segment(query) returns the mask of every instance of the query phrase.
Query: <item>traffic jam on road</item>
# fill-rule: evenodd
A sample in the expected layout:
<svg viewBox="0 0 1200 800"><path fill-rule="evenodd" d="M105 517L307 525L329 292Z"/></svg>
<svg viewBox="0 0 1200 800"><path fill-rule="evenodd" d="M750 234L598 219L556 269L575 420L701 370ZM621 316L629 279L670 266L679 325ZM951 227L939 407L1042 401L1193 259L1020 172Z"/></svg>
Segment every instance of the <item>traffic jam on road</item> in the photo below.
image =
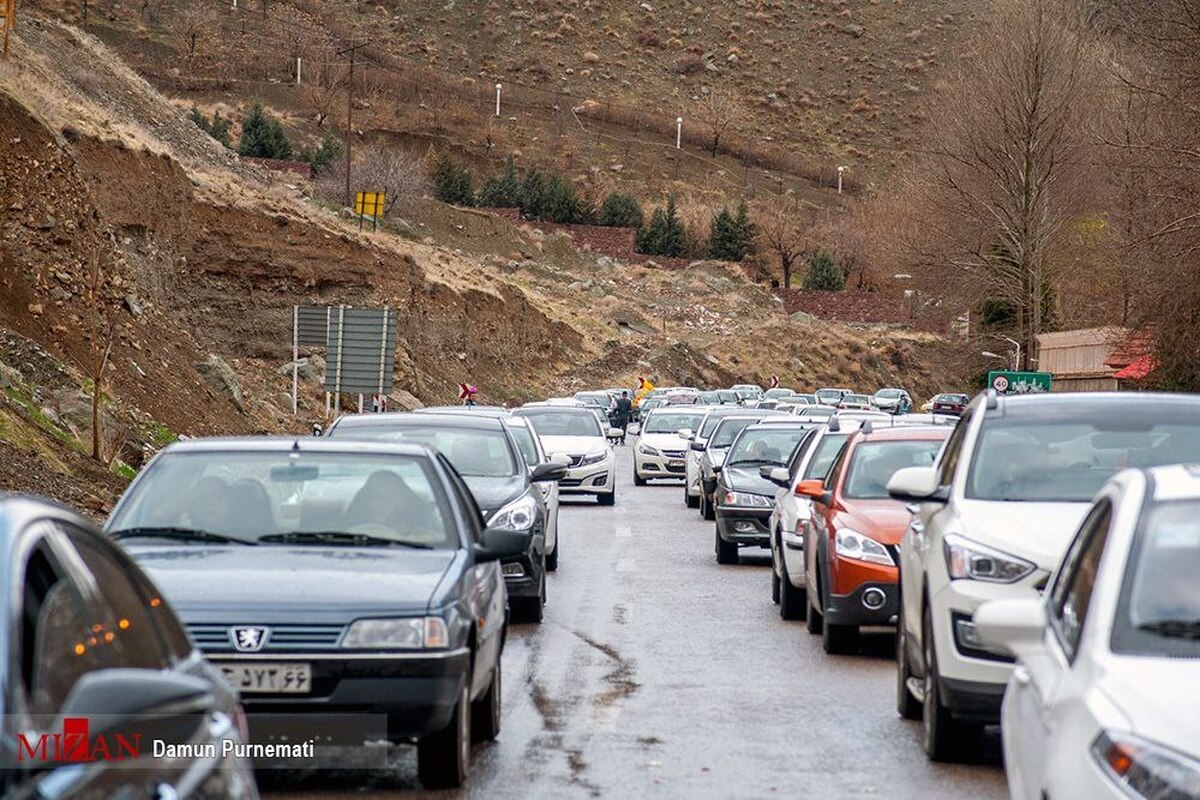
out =
<svg viewBox="0 0 1200 800"><path fill-rule="evenodd" d="M1200 478L1200 403L1192 396L1145 393L936 395L922 410L904 389L819 388L810 393L740 384L723 390L643 385L578 393L512 408L474 404L343 416L317 437L195 438L168 445L138 475L100 529L78 514L34 497L0 497L0 542L7 567L3 774L6 797L257 797L260 791L307 798L335 791L478 788L489 796L760 796L777 790L805 796L1009 796L1023 798L1200 798ZM773 726L777 690L801 682L813 692L786 717L797 738L762 737L757 754L795 766L733 768L756 724ZM717 707L695 708L692 692L707 693ZM500 735L514 713L514 751ZM690 763L699 751L718 753L701 767ZM670 624L653 624L656 603Z"/></svg>

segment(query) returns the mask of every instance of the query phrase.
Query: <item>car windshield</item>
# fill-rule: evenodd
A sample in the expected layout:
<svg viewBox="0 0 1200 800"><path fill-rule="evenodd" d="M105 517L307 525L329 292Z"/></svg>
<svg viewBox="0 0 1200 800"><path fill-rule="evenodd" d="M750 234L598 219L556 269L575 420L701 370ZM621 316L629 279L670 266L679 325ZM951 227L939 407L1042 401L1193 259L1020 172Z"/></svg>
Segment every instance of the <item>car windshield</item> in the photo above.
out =
<svg viewBox="0 0 1200 800"><path fill-rule="evenodd" d="M719 402L719 396L717 392L713 391L701 391L698 396L700 403L707 404L714 404Z"/></svg>
<svg viewBox="0 0 1200 800"><path fill-rule="evenodd" d="M722 419L714 431L708 445L712 449L728 448L743 429L755 423L758 419L732 418Z"/></svg>
<svg viewBox="0 0 1200 800"><path fill-rule="evenodd" d="M340 439L349 438L382 442L422 444L440 451L461 475L473 477L510 477L518 474L518 465L504 433L498 430L429 425L404 425L371 424L335 428L331 437Z"/></svg>
<svg viewBox="0 0 1200 800"><path fill-rule="evenodd" d="M810 429L799 427L781 426L775 428L745 429L732 446L725 463L727 467L742 465L767 465L784 466L793 451Z"/></svg>
<svg viewBox="0 0 1200 800"><path fill-rule="evenodd" d="M1192 499L1157 503L1145 513L1131 554L1119 603L1113 641L1115 651L1149 655L1200 656L1200 593L1196 588L1196 577L1200 572L1200 501Z"/></svg>
<svg viewBox="0 0 1200 800"><path fill-rule="evenodd" d="M718 395L721 403L735 403L740 399L737 393L729 390L719 390Z"/></svg>
<svg viewBox="0 0 1200 800"><path fill-rule="evenodd" d="M1111 475L1126 467L1146 467L1193 461L1200 450L1200 407L1189 409L1191 420L1152 405L1143 409L1123 408L1055 410L1056 416L1013 413L986 419L976 445L966 488L967 498L1000 501L1088 502Z"/></svg>
<svg viewBox="0 0 1200 800"><path fill-rule="evenodd" d="M264 539L294 543L397 545L450 549L459 546L451 509L429 458L417 456L298 452L209 451L163 454L146 469L107 526L112 535L153 537L157 532L176 540L182 532L194 533L196 542L203 542L203 534L251 543Z"/></svg>
<svg viewBox="0 0 1200 800"><path fill-rule="evenodd" d="M760 397L760 392L754 389L744 388L735 390L736 395L741 399L748 399Z"/></svg>
<svg viewBox="0 0 1200 800"><path fill-rule="evenodd" d="M887 483L896 471L903 468L917 466L932 466L942 445L942 440L914 440L910 441L865 441L856 446L851 456L842 490L843 497L854 499L888 499Z"/></svg>
<svg viewBox="0 0 1200 800"><path fill-rule="evenodd" d="M707 439L712 433L720 422L732 412L736 412L738 409L730 409L725 413L711 412L703 418L703 422L697 434L697 438Z"/></svg>
<svg viewBox="0 0 1200 800"><path fill-rule="evenodd" d="M801 477L802 480L819 479L824 479L828 474L834 460L850 434L846 433L828 433L817 444Z"/></svg>
<svg viewBox="0 0 1200 800"><path fill-rule="evenodd" d="M835 402L841 399L843 392L835 389L822 389L815 393L816 398L823 403Z"/></svg>
<svg viewBox="0 0 1200 800"><path fill-rule="evenodd" d="M829 407L806 406L797 410L797 415L805 418L826 419L831 417L836 413L836 409Z"/></svg>
<svg viewBox="0 0 1200 800"><path fill-rule="evenodd" d="M869 404L870 400L869 396L858 394L847 394L842 399L842 403L850 403Z"/></svg>
<svg viewBox="0 0 1200 800"><path fill-rule="evenodd" d="M575 395L575 399L590 406L606 408L610 405L611 399L607 393L597 392L580 392Z"/></svg>
<svg viewBox="0 0 1200 800"><path fill-rule="evenodd" d="M935 402L966 405L970 400L965 394L944 394L936 398Z"/></svg>
<svg viewBox="0 0 1200 800"><path fill-rule="evenodd" d="M510 431L518 446L527 465L538 465L539 459L537 448L532 430L527 427L519 425L514 425L510 427Z"/></svg>
<svg viewBox="0 0 1200 800"><path fill-rule="evenodd" d="M881 399L894 399L899 398L903 393L897 389L881 389L875 395L875 397Z"/></svg>
<svg viewBox="0 0 1200 800"><path fill-rule="evenodd" d="M656 413L649 416L642 429L642 434L662 434L673 433L686 428L694 431L704 417L702 413L687 414L677 413Z"/></svg>
<svg viewBox="0 0 1200 800"><path fill-rule="evenodd" d="M663 405L663 400L659 398L644 399L639 405L639 408L644 411L653 409Z"/></svg>
<svg viewBox="0 0 1200 800"><path fill-rule="evenodd" d="M783 388L773 388L766 391L765 397L775 399L786 397L793 394L793 390L787 388Z"/></svg>
<svg viewBox="0 0 1200 800"><path fill-rule="evenodd" d="M526 417L539 436L567 436L600 437L604 435L596 415L589 411L543 411L520 415Z"/></svg>

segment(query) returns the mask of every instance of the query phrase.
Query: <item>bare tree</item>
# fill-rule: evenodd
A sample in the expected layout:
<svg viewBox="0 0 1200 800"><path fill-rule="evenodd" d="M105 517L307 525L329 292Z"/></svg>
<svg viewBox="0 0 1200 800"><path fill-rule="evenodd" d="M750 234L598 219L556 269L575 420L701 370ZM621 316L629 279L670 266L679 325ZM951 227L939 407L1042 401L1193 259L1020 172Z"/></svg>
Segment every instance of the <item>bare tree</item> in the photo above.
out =
<svg viewBox="0 0 1200 800"><path fill-rule="evenodd" d="M348 70L346 62L340 60L332 48L325 47L315 51L306 63L305 74L301 84L301 95L307 107L313 112L315 121L318 127L322 126L330 115L341 105L341 99L347 86Z"/></svg>
<svg viewBox="0 0 1200 800"><path fill-rule="evenodd" d="M783 288L790 288L792 272L796 263L802 259L805 253L805 231L807 226L803 218L799 203L796 199L778 198L770 202L756 220L756 227L761 248L779 259Z"/></svg>
<svg viewBox="0 0 1200 800"><path fill-rule="evenodd" d="M191 61L197 54L200 43L212 35L217 22L217 18L212 6L204 2L189 2L182 5L175 17L173 28L180 41L187 59Z"/></svg>
<svg viewBox="0 0 1200 800"><path fill-rule="evenodd" d="M402 149L380 145L374 145L358 152L354 164L355 184L365 190L386 192L384 216L389 216L398 200L409 201L426 195L431 188L423 157Z"/></svg>
<svg viewBox="0 0 1200 800"><path fill-rule="evenodd" d="M740 124L744 112L733 95L725 90L714 88L701 98L695 107L696 119L704 132L705 145L714 157L718 154L721 140L730 129Z"/></svg>
<svg viewBox="0 0 1200 800"><path fill-rule="evenodd" d="M976 300L999 300L1013 308L1027 368L1048 311L1046 301L1056 277L1054 254L1068 221L1086 204L1089 167L1086 163L1088 88L1093 80L1094 54L1059 0L1001 0L979 40L976 58L968 58L937 123L933 157L924 166L924 176L913 184L915 205L921 208L921 225L914 227L911 258L927 268L951 275L977 293Z"/></svg>
<svg viewBox="0 0 1200 800"><path fill-rule="evenodd" d="M86 359L80 364L91 382L91 416L92 428L91 457L98 461L104 461L103 452L102 410L105 393L106 378L115 339L116 317L115 303L109 297L110 276L103 262L105 257L102 247L97 247L91 255L91 262L85 287L84 300L88 318L88 351Z"/></svg>

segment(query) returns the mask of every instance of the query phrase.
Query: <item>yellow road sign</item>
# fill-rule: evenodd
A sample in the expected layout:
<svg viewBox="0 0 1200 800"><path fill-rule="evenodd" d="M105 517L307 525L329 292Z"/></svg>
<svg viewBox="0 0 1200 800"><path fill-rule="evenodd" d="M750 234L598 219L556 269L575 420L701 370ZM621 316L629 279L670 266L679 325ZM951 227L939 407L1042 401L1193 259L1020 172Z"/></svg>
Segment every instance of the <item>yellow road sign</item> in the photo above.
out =
<svg viewBox="0 0 1200 800"><path fill-rule="evenodd" d="M355 196L355 212L358 216L372 218L377 220L382 218L385 208L386 192L370 192L358 191Z"/></svg>

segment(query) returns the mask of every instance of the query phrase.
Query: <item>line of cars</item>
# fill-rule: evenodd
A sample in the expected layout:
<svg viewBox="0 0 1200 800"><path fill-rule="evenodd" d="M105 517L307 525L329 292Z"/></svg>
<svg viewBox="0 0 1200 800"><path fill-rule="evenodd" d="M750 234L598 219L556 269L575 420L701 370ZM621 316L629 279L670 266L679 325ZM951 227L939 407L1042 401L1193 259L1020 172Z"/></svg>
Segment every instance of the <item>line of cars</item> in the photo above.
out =
<svg viewBox="0 0 1200 800"><path fill-rule="evenodd" d="M1010 792L1019 798L1101 797L1200 798L1200 582L1200 466L1183 466L1200 459L1200 398L1180 395L1111 393L1001 397L989 392L975 399L941 395L929 406L945 413L886 416L870 411L840 411L811 420L766 409L706 407L696 426L681 425L675 436L690 447L683 477L685 502L715 522L716 562L736 563L740 547L770 547L772 558L771 593L783 619L804 621L830 654L856 653L860 627L896 629L896 707L901 718L922 720L922 746L932 760L956 760L974 755L985 726L1000 723ZM685 418L669 406L649 413L647 423L659 430ZM655 448L669 448L663 432Z"/></svg>
<svg viewBox="0 0 1200 800"><path fill-rule="evenodd" d="M509 623L542 621L548 573L557 569L564 543L556 519L561 495L593 495L601 506L615 503L614 458L607 421L582 402L533 404L513 410L484 406L429 408L417 412L342 416L321 437L194 438L167 446L135 478L101 529L55 506L27 498L0 499L0 543L9 571L9 675L2 701L6 727L33 737L26 754L6 734L0 760L5 795L59 796L62 786L107 796L142 796L149 784L156 796L188 796L257 797L249 759L160 759L142 751L136 768L81 771L56 754L64 716L99 714L120 724L160 724L166 719L175 746L259 741L269 721L288 720L291 741L301 729L321 738L351 718L351 746L367 735L417 746L418 777L427 788L460 786L469 774L472 744L496 739L502 723L502 658ZM46 764L23 758L51 746Z"/></svg>

